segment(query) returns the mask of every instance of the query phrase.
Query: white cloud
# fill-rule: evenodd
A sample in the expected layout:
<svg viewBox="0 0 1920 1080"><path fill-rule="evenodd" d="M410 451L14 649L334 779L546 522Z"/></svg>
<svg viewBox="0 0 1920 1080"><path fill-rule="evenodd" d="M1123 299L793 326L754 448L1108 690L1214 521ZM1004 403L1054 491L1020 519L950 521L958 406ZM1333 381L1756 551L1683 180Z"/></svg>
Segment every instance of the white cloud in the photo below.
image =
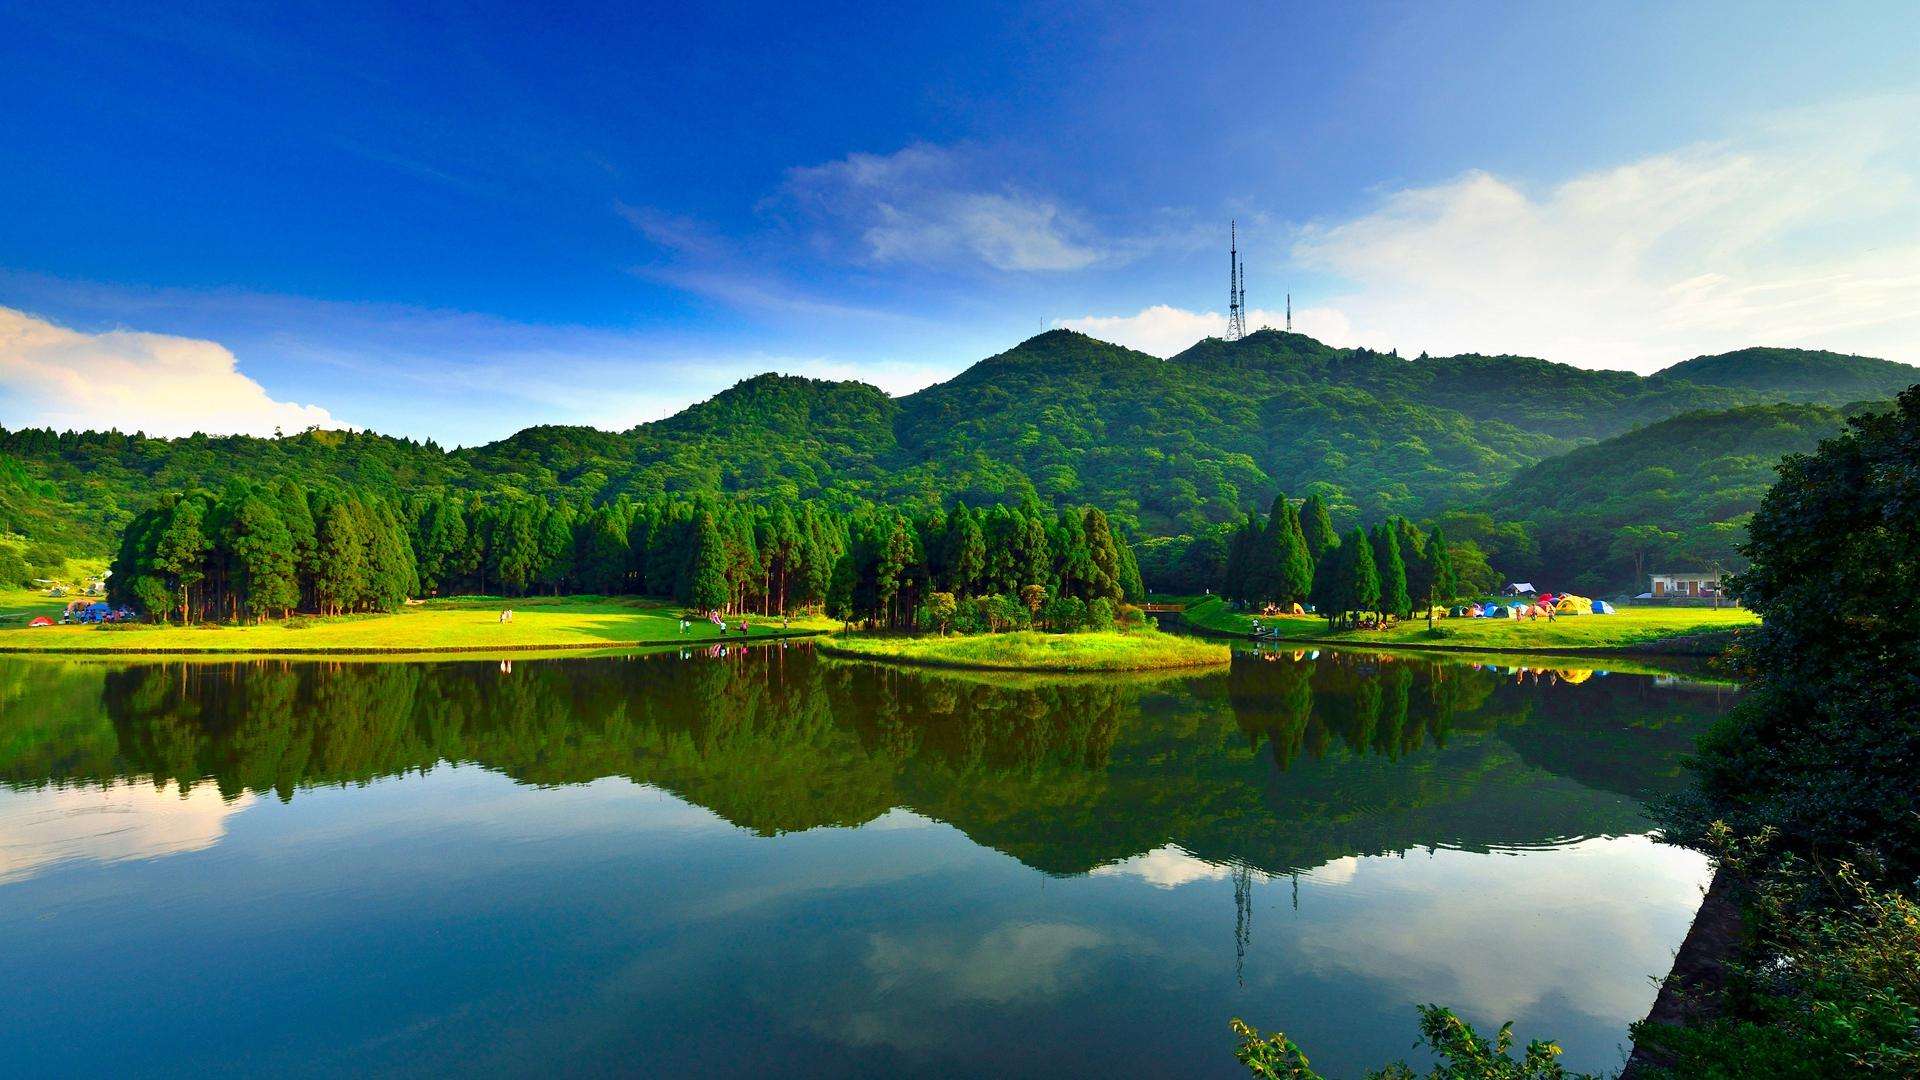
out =
<svg viewBox="0 0 1920 1080"><path fill-rule="evenodd" d="M1108 259L1112 253L1076 214L1049 197L980 177L968 157L956 151L920 144L886 155L854 153L833 162L790 170L784 192L787 199L826 224L857 237L860 256L873 262L930 264L977 263L1002 271L1066 271L1083 269Z"/></svg>
<svg viewBox="0 0 1920 1080"><path fill-rule="evenodd" d="M250 433L266 436L278 428L291 432L314 426L341 426L324 408L274 400L261 385L241 372L234 354L214 341L122 330L91 334L68 329L12 308L0 307L0 423L60 428L139 430L155 435Z"/></svg>
<svg viewBox="0 0 1920 1080"><path fill-rule="evenodd" d="M1294 328L1333 345L1435 352L1520 353L1583 366L1651 371L1693 356L1755 345L1818 347L1920 362L1920 165L1920 132L1909 121L1920 101L1899 97L1776 116L1733 137L1582 174L1539 190L1483 171L1386 194L1373 209L1347 220L1317 222L1298 230L1290 249L1293 270L1344 283L1294 314ZM1063 318L1055 323L1165 357L1225 328L1224 315L1158 305L1131 315ZM1248 324L1282 326L1284 314L1256 309Z"/></svg>
<svg viewBox="0 0 1920 1080"><path fill-rule="evenodd" d="M1920 216L1913 213L1920 149L1911 121L1917 102L1900 98L1779 116L1740 136L1581 175L1537 192L1485 172L1473 172L1446 183L1398 191L1362 217L1305 228L1291 251L1296 264L1353 282L1353 289L1329 301L1354 324L1407 350L1517 352L1585 366L1652 370L1695 355L1757 344L1823 347L1913 361L1920 334Z"/></svg>

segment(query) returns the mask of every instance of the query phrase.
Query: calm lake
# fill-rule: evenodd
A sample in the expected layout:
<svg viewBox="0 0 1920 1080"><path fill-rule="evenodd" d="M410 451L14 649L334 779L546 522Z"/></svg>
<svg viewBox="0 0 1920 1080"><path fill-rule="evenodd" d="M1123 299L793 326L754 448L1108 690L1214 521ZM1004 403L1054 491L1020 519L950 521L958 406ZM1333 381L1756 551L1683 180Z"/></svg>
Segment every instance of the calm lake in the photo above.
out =
<svg viewBox="0 0 1920 1080"><path fill-rule="evenodd" d="M1290 1033L1335 1077L1410 1053L1420 1002L1448 1003L1489 1032L1511 1017L1520 1038L1557 1037L1574 1068L1611 1069L1686 931L1707 875L1702 858L1649 841L1645 803L1684 782L1678 759L1735 694L1688 678L1596 672L1565 658L1542 670L1362 654L1237 654L1230 672L1150 678L957 677L830 660L799 646L603 658L414 662L0 660L0 1021L12 1075L457 1073L1068 1076L1237 1075L1229 1017Z"/></svg>

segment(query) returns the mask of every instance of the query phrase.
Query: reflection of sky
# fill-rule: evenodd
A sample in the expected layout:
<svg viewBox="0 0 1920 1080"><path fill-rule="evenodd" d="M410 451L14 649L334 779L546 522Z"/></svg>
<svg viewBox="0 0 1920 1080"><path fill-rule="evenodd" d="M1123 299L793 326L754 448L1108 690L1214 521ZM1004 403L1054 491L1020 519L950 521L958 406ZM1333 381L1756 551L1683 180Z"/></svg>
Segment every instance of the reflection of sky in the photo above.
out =
<svg viewBox="0 0 1920 1080"><path fill-rule="evenodd" d="M120 782L107 787L53 788L36 792L0 791L0 885L27 879L72 859L106 863L158 857L209 848L224 836L228 818L254 804L250 793L228 803L211 783L199 784L187 792L135 782Z"/></svg>
<svg viewBox="0 0 1920 1080"><path fill-rule="evenodd" d="M1234 1073L1226 1018L1286 1029L1334 1076L1405 1054L1414 1036L1415 1002L1447 1001L1484 1026L1515 1017L1521 1037L1557 1036L1578 1068L1610 1067L1627 1024L1644 1011L1699 898L1700 859L1635 838L1586 840L1561 850L1482 854L1443 850L1334 860L1294 881L1254 875L1248 950L1236 976L1232 874L1172 844L1081 877L1050 878L919 815L897 811L865 826L759 837L658 790L615 780L557 788L527 787L469 766L244 805L135 787L6 794L0 821L10 873L0 896L0 1014L24 1019L35 1072L232 1070L238 1064L280 1072L550 1070L559 1052L576 1071L959 1074ZM119 806L126 828L45 832L91 800Z"/></svg>

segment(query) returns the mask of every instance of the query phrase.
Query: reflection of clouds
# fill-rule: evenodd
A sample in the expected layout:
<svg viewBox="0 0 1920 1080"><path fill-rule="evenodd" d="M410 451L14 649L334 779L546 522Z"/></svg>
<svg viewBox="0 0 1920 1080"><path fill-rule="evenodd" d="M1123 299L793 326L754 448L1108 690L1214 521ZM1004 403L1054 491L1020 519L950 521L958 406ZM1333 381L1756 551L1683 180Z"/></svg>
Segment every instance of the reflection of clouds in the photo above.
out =
<svg viewBox="0 0 1920 1080"><path fill-rule="evenodd" d="M1331 885L1343 885L1351 883L1355 878L1360 862L1358 858L1353 856L1345 856L1330 861L1308 872L1306 876L1315 883Z"/></svg>
<svg viewBox="0 0 1920 1080"><path fill-rule="evenodd" d="M904 1050L931 1049L950 1041L955 1010L973 1007L994 1010L1010 1006L1042 1004L1084 984L1098 958L1114 950L1117 943L1110 933L1085 925L1061 922L1004 923L970 939L964 930L933 928L916 934L876 933L870 937L862 975L855 980L865 985L855 998L867 1006L839 1013L821 1003L800 1022L826 1036L853 1045L884 1045Z"/></svg>
<svg viewBox="0 0 1920 1080"><path fill-rule="evenodd" d="M1157 887L1169 889L1199 881L1225 880L1233 874L1235 868L1229 864L1212 862L1198 857L1175 845L1168 844L1152 851L1094 868L1088 872L1090 876L1132 877ZM1267 875L1254 870L1254 880L1266 881Z"/></svg>
<svg viewBox="0 0 1920 1080"><path fill-rule="evenodd" d="M1095 951L1105 943L1107 936L1087 926L1064 923L1021 923L997 927L974 942L940 941L878 933L871 939L866 965L885 991L906 983L940 985L944 999L1000 1004L1057 994L1080 973L1074 964L1080 954Z"/></svg>
<svg viewBox="0 0 1920 1080"><path fill-rule="evenodd" d="M80 859L106 863L158 857L210 848L225 835L227 818L253 805L253 795L225 802L213 783L201 783L183 794L174 789L129 782L104 787L79 787L28 792L0 792L0 884L29 879L59 863Z"/></svg>
<svg viewBox="0 0 1920 1080"><path fill-rule="evenodd" d="M1448 1001L1475 1020L1496 1024L1554 999L1597 1017L1641 1015L1651 1003L1655 979L1670 967L1672 944L1683 937L1709 874L1705 859L1697 853L1660 845L1643 836L1586 840L1541 858L1444 850L1346 860L1342 904L1319 907L1317 929L1297 942L1306 965L1332 977L1358 975L1387 984L1408 1001ZM1330 865L1314 872L1311 879L1324 882Z"/></svg>

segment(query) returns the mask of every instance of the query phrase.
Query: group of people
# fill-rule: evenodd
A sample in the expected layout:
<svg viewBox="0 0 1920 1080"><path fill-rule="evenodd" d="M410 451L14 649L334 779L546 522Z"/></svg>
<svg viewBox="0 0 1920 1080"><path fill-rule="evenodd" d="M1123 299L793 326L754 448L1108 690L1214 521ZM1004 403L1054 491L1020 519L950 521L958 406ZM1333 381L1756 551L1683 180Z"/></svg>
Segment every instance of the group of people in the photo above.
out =
<svg viewBox="0 0 1920 1080"><path fill-rule="evenodd" d="M718 612L712 612L707 615L707 620L724 634L728 628L725 618ZM744 637L748 636L750 628L748 619L744 614L737 624L737 631ZM687 636L691 629L691 620L683 615L679 621L680 636ZM790 628L790 617L784 614L781 618L781 628L784 632Z"/></svg>
<svg viewBox="0 0 1920 1080"><path fill-rule="evenodd" d="M513 622L514 613L512 609L503 609L499 614L499 622L503 624Z"/></svg>

